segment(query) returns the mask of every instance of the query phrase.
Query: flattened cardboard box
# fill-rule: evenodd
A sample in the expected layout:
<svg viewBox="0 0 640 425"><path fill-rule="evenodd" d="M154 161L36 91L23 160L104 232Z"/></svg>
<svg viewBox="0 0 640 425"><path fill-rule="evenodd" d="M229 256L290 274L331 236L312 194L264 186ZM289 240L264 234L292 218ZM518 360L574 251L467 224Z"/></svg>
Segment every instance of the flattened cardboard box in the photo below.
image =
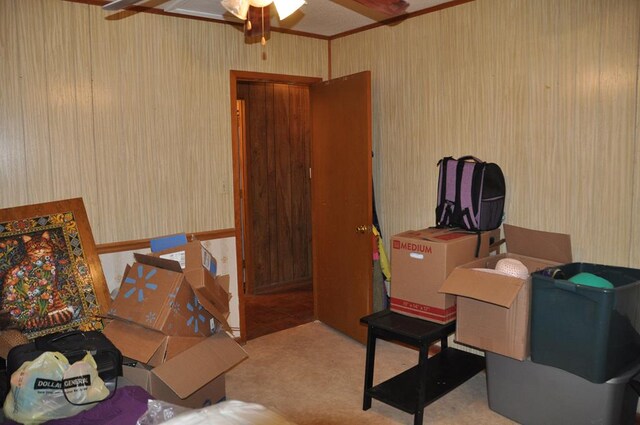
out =
<svg viewBox="0 0 640 425"><path fill-rule="evenodd" d="M150 394L159 399L188 407L201 407L209 402L214 403L224 397L224 373L247 357L246 352L231 338L224 331L205 338L168 336L136 324L115 319L106 326L104 331L107 336L125 356L140 361L137 366L123 366L124 376L132 382L145 388Z"/></svg>
<svg viewBox="0 0 640 425"><path fill-rule="evenodd" d="M106 324L103 332L118 348L122 353L125 356L153 367L158 366L174 357L181 352L201 342L205 338L200 336L194 337L169 336L159 331L149 329L136 323L130 322L117 318L113 318L110 322Z"/></svg>
<svg viewBox="0 0 640 425"><path fill-rule="evenodd" d="M223 400L226 396L225 375L223 374L213 380L184 399L180 398L169 386L152 373L140 365L133 367L124 365L123 368L123 375L131 382L143 388L150 394L157 399L173 404L191 408L202 408L216 403Z"/></svg>
<svg viewBox="0 0 640 425"><path fill-rule="evenodd" d="M508 253L476 260L457 267L444 282L440 292L457 296L457 305L456 342L503 355L519 360L525 360L529 355L529 335L531 284L531 278L524 279L475 269L494 269L499 259L512 258L521 261L530 273L545 268L572 261L571 247L569 235L531 230L504 224L504 230ZM537 259L534 255L543 257Z"/></svg>
<svg viewBox="0 0 640 425"><path fill-rule="evenodd" d="M202 296L196 295L177 262L147 255L135 254L136 262L127 270L118 293L110 309L110 315L162 332L166 335L187 336L207 336L212 334L210 322L213 316L200 301Z"/></svg>
<svg viewBox="0 0 640 425"><path fill-rule="evenodd" d="M456 319L455 297L438 292L443 281L455 267L475 259L479 235L460 230L429 228L421 230L404 232L391 237L391 269L392 273L391 290L391 310L406 315L440 323L447 323ZM479 257L486 257L489 253L490 239L499 239L499 228L495 231L481 233L481 245L479 249Z"/></svg>
<svg viewBox="0 0 640 425"><path fill-rule="evenodd" d="M164 259L170 259L178 262L189 284L197 296L199 301L224 329L230 330L227 320L229 313L229 275L217 276L217 263L215 259L202 245L199 241L195 240L184 245L174 247L151 254Z"/></svg>

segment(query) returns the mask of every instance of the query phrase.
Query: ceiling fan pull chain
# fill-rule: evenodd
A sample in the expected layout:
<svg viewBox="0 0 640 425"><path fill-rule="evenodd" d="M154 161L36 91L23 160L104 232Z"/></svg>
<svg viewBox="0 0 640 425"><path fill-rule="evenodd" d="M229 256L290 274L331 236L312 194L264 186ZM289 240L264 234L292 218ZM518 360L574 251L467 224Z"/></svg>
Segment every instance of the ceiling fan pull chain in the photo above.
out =
<svg viewBox="0 0 640 425"><path fill-rule="evenodd" d="M261 42L262 46L265 46L266 44L266 40L264 34L264 7L261 8L262 22L262 35Z"/></svg>

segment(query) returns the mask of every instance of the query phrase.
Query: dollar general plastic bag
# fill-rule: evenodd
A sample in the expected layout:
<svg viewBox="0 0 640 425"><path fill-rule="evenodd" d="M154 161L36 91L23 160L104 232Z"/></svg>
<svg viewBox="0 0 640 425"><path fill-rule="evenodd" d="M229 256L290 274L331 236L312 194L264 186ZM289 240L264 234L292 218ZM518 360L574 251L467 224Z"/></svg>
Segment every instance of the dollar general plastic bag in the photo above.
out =
<svg viewBox="0 0 640 425"><path fill-rule="evenodd" d="M25 362L12 375L10 381L11 387L4 404L3 410L6 417L24 424L39 424L48 420L70 417L82 411L93 407L94 403L104 400L109 396L109 391L102 380L98 375L96 363L91 354L87 353L84 358L70 365L66 357L59 352L45 352L34 360Z"/></svg>

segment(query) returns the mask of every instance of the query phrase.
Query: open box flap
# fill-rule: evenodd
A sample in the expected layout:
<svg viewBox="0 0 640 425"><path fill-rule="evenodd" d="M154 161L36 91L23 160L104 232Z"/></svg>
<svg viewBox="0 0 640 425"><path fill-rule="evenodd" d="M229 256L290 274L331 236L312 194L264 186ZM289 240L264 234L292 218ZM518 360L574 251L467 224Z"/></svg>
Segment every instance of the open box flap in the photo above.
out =
<svg viewBox="0 0 640 425"><path fill-rule="evenodd" d="M404 232L395 236L399 237L424 240L432 242L445 243L455 239L466 237L470 235L475 235L475 233L471 233L462 229L452 228L441 228L431 227L419 230L412 230Z"/></svg>
<svg viewBox="0 0 640 425"><path fill-rule="evenodd" d="M202 342L206 337L199 337L169 336L165 355L164 359L165 362L173 358L183 351L187 350L196 345Z"/></svg>
<svg viewBox="0 0 640 425"><path fill-rule="evenodd" d="M535 230L504 224L503 227L508 252L535 258L543 259L563 264L572 263L572 255L570 235Z"/></svg>
<svg viewBox="0 0 640 425"><path fill-rule="evenodd" d="M201 306L210 314L215 318L217 322L221 324L223 328L227 330L231 330L230 326L227 321L229 315L228 308L226 312L219 310L216 305L208 299L208 295L204 288L193 289L196 295Z"/></svg>
<svg viewBox="0 0 640 425"><path fill-rule="evenodd" d="M130 271L132 267L131 265L127 264L126 263L125 268L124 273L123 273L119 288L125 287L124 286L124 285L126 278Z"/></svg>
<svg viewBox="0 0 640 425"><path fill-rule="evenodd" d="M450 229L448 232L435 234L428 239L435 242L447 242L458 239L463 238L467 238L471 236L477 239L477 233L472 233L459 229Z"/></svg>
<svg viewBox="0 0 640 425"><path fill-rule="evenodd" d="M455 268L442 285L439 292L471 298L508 308L512 305L518 294L521 288L526 282L525 280L493 273L464 268Z"/></svg>
<svg viewBox="0 0 640 425"><path fill-rule="evenodd" d="M176 246L157 252L152 255L165 259L177 261L181 266L184 272L187 272L198 269L203 267L204 256L203 252L205 251L200 241L195 240L182 245Z"/></svg>
<svg viewBox="0 0 640 425"><path fill-rule="evenodd" d="M153 369L152 373L160 379L167 385L182 399L187 397L246 358L247 354L235 341L223 332L205 339L200 343L184 351L165 363Z"/></svg>
<svg viewBox="0 0 640 425"><path fill-rule="evenodd" d="M230 275L218 275L213 280L216 286L220 288L220 290L226 293L227 302L231 298L230 289ZM209 287L211 279L205 279L205 287ZM218 289L215 290L218 291Z"/></svg>
<svg viewBox="0 0 640 425"><path fill-rule="evenodd" d="M164 352L166 347L167 337L160 332L148 329L133 323L122 320L116 318L106 325L103 332L121 352L123 356L125 356L144 363L148 363L154 356L157 357L160 350Z"/></svg>
<svg viewBox="0 0 640 425"><path fill-rule="evenodd" d="M205 298L216 307L216 309L224 313L229 313L229 307L230 293L224 288L229 286L230 275L218 276L214 278L204 269L190 271L185 275L192 289L198 294L198 299Z"/></svg>
<svg viewBox="0 0 640 425"><path fill-rule="evenodd" d="M510 308L527 280L503 274L495 271L496 265L503 259L514 259L520 261L527 269L529 274L542 269L558 265L556 262L509 253L504 253L475 260L460 266L453 270L442 285L439 292L471 298L504 307Z"/></svg>
<svg viewBox="0 0 640 425"><path fill-rule="evenodd" d="M179 263L176 261L138 253L134 253L134 257L137 262L151 266L179 273L183 273Z"/></svg>
<svg viewBox="0 0 640 425"><path fill-rule="evenodd" d="M123 368L123 374L125 378L133 384L139 386L148 391L150 391L151 387L151 375L147 367L145 367L142 363L138 363L134 366L129 366L125 365Z"/></svg>
<svg viewBox="0 0 640 425"><path fill-rule="evenodd" d="M214 278L217 274L217 261L213 255L206 249L203 246L201 251L202 257L202 264L203 268L207 270Z"/></svg>
<svg viewBox="0 0 640 425"><path fill-rule="evenodd" d="M229 313L229 304L230 294L225 288L229 288L229 275L225 275L213 277L208 271L201 267L188 271L184 274L187 280L197 297L199 302L204 308L209 313L226 329L230 329L227 320Z"/></svg>

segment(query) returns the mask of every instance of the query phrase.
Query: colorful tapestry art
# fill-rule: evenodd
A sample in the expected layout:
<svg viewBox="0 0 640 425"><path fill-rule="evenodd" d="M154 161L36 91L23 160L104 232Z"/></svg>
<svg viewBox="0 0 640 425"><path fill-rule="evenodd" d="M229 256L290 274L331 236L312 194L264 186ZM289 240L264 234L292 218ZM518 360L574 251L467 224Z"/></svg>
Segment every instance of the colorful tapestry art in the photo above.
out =
<svg viewBox="0 0 640 425"><path fill-rule="evenodd" d="M1 291L0 310L8 311L11 319L29 339L46 334L74 329L83 330L102 330L101 318L106 287L91 235L87 237L90 247L88 256L82 229L87 227L83 204L80 212L69 210L5 221L6 212L15 212L15 209L0 210L0 277ZM79 227L78 214L82 223Z"/></svg>

